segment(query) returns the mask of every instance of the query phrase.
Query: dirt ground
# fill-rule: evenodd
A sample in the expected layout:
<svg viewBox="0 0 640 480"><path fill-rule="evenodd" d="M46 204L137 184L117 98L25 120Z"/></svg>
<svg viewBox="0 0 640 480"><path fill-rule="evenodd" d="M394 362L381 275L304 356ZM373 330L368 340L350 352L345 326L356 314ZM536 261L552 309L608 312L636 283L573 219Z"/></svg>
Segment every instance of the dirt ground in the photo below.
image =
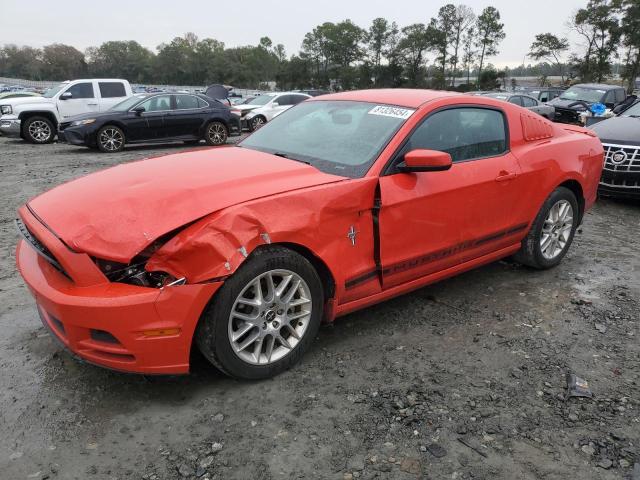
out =
<svg viewBox="0 0 640 480"><path fill-rule="evenodd" d="M35 146L0 137L0 252L0 479L351 479L640 479L640 408L640 203L603 200L588 214L565 261L556 269L539 272L502 261L340 319L333 325L324 327L300 365L272 380L252 383L229 380L197 358L191 376L151 378L115 373L75 361L52 340L38 320L34 303L15 270L13 250L16 242L13 220L16 208L32 196L72 178L122 162L179 151L183 146L131 148L120 154L98 154L87 149L61 145ZM565 399L567 372L574 373L588 381L594 397Z"/></svg>

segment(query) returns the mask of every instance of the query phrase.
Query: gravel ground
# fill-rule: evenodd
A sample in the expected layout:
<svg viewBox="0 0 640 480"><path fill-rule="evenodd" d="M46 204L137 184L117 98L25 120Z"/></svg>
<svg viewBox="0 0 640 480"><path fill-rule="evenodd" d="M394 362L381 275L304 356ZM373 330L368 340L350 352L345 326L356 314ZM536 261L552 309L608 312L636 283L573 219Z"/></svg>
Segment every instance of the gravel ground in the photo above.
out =
<svg viewBox="0 0 640 480"><path fill-rule="evenodd" d="M5 479L333 479L368 478L395 479L640 479L640 435L640 254L640 203L601 200L587 217L564 263L552 271L538 272L502 261L340 319L335 324L321 328L318 338L299 366L273 380L249 383L226 378L197 358L191 376L151 378L115 373L75 361L48 336L37 318L34 303L15 270L13 250L16 240L13 223L16 208L30 197L67 180L119 163L179 151L183 146L129 148L124 153L107 155L65 145L35 146L0 137L0 191L3 197L0 221L0 328L0 478ZM594 398L565 398L568 371L587 379Z"/></svg>

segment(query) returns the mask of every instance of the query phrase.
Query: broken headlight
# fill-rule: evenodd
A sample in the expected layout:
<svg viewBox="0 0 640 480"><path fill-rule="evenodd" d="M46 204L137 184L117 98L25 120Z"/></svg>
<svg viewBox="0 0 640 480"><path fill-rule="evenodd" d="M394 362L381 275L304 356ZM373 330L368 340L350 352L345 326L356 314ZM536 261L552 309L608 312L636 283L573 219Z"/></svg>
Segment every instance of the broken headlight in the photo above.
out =
<svg viewBox="0 0 640 480"><path fill-rule="evenodd" d="M165 272L156 271L150 272L145 269L146 260L128 265L101 259L94 259L96 264L108 279L112 282L122 283L144 287L155 288L160 288L171 285L178 285L184 283L184 279L177 279L173 276Z"/></svg>

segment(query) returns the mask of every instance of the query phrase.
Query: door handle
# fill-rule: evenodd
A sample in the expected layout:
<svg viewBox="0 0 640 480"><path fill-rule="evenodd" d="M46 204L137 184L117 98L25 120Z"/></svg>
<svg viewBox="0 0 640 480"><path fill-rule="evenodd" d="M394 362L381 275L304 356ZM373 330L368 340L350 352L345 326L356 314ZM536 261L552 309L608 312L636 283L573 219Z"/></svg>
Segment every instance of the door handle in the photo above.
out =
<svg viewBox="0 0 640 480"><path fill-rule="evenodd" d="M513 179L517 177L517 173L512 173L504 171L503 171L494 179L498 182L508 181Z"/></svg>
<svg viewBox="0 0 640 480"><path fill-rule="evenodd" d="M88 106L96 106L99 104L97 103L87 103Z"/></svg>

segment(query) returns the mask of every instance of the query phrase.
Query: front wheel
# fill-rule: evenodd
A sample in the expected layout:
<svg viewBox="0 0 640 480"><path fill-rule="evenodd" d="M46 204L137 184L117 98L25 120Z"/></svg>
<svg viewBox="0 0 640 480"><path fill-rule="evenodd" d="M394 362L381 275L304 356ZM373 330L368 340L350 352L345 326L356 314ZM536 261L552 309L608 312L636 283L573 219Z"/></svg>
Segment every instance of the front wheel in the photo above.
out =
<svg viewBox="0 0 640 480"><path fill-rule="evenodd" d="M38 144L44 144L53 142L55 136L55 132L53 124L47 117L34 116L27 119L24 123L22 134L23 138L31 143Z"/></svg>
<svg viewBox="0 0 640 480"><path fill-rule="evenodd" d="M540 269L547 269L558 265L566 254L573 240L580 213L577 199L572 191L564 187L558 187L546 200L535 219L527 236L522 242L521 249L514 256L514 260L525 265Z"/></svg>
<svg viewBox="0 0 640 480"><path fill-rule="evenodd" d="M317 273L308 260L297 253L283 247L273 247L256 251L221 288L203 314L196 331L196 343L205 357L223 372L233 377L245 379L261 379L275 376L298 362L313 340L319 328L324 302L322 285Z"/></svg>
<svg viewBox="0 0 640 480"><path fill-rule="evenodd" d="M125 143L125 136L123 131L118 127L111 125L107 125L100 129L97 134L97 147L101 152L112 153L123 150Z"/></svg>
<svg viewBox="0 0 640 480"><path fill-rule="evenodd" d="M266 124L266 119L260 115L258 115L249 121L249 130L252 132L260 128Z"/></svg>
<svg viewBox="0 0 640 480"><path fill-rule="evenodd" d="M217 146L222 145L226 143L228 137L228 133L227 128L223 123L218 121L215 121L208 124L205 130L205 140L208 145Z"/></svg>

